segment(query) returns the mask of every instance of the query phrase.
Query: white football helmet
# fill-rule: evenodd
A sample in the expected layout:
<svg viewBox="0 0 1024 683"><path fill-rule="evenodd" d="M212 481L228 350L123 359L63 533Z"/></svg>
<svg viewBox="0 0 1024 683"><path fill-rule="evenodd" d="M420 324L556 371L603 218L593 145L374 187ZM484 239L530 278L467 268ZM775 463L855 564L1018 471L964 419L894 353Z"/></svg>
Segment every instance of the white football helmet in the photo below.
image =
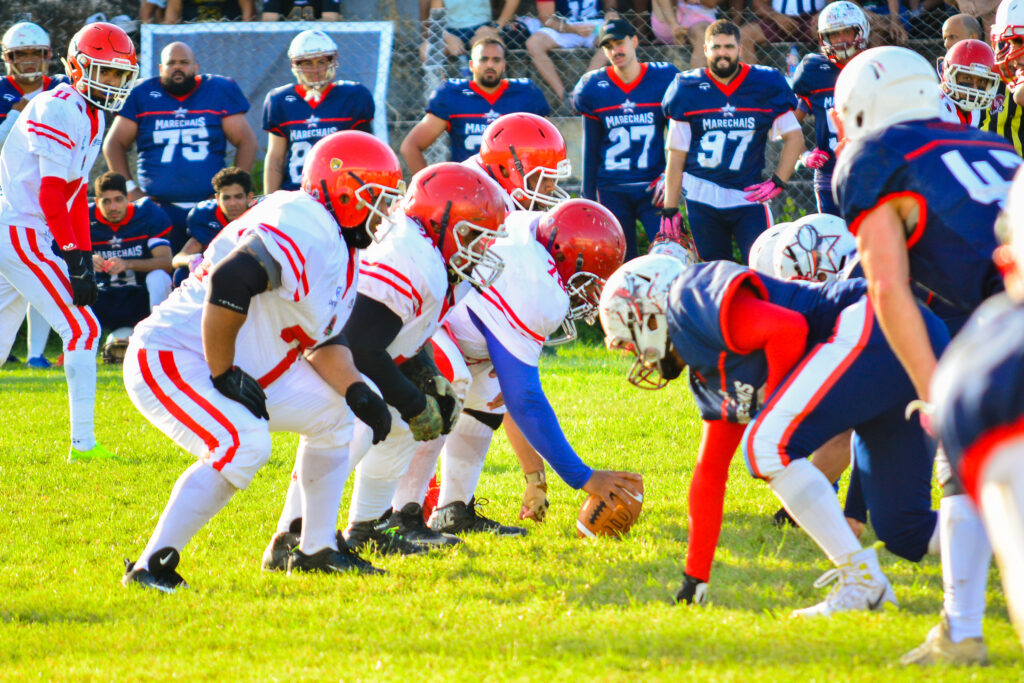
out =
<svg viewBox="0 0 1024 683"><path fill-rule="evenodd" d="M757 237L750 250L748 260L748 266L757 272L770 276L774 275L773 264L773 256L776 242L781 234L791 223L782 221L771 226Z"/></svg>
<svg viewBox="0 0 1024 683"><path fill-rule="evenodd" d="M819 213L808 215L792 223L779 237L775 244L773 259L774 275L782 279L797 279L818 282L835 282L852 254L856 253L856 241L841 218L828 214Z"/></svg>
<svg viewBox="0 0 1024 683"><path fill-rule="evenodd" d="M852 142L863 138L872 133L906 121L941 117L941 93L936 69L921 55L903 47L885 46L869 49L855 56L841 71L834 89L834 106L841 123L840 137Z"/></svg>
<svg viewBox="0 0 1024 683"><path fill-rule="evenodd" d="M822 53L832 62L840 65L844 64L860 52L867 48L870 32L870 26L866 16L859 6L846 0L841 0L827 5L818 15L818 35ZM835 42L832 37L833 33L853 28L859 32L852 41Z"/></svg>
<svg viewBox="0 0 1024 683"><path fill-rule="evenodd" d="M10 27L2 36L2 58L6 68L7 75L23 78L30 81L40 78L45 74L46 65L49 61L51 56L51 46L50 39L46 31L36 24L29 22L19 22ZM44 56L38 71L21 72L15 62L14 53L19 50L29 50L39 49L44 51Z"/></svg>
<svg viewBox="0 0 1024 683"><path fill-rule="evenodd" d="M297 81L301 85L319 90L334 80L336 74L338 49L334 41L324 32L320 30L307 30L299 33L290 43L287 55L291 63L291 69ZM327 56L331 58L331 64L322 76L317 76L306 72L297 65L298 60L317 58L315 57Z"/></svg>
<svg viewBox="0 0 1024 683"><path fill-rule="evenodd" d="M1003 0L998 6L990 32L992 46L996 54L996 68L1003 80L1010 86L1016 86L1018 82L1015 65L1017 61L1024 59L1024 48L1013 49L1009 41L1013 38L1024 39L1024 0Z"/></svg>
<svg viewBox="0 0 1024 683"><path fill-rule="evenodd" d="M691 250L679 242L665 237L659 237L652 242L647 254L658 254L670 256L680 261L684 266L688 266L698 262Z"/></svg>
<svg viewBox="0 0 1024 683"><path fill-rule="evenodd" d="M101 350L102 357L104 364L122 364L128 347L130 337L133 332L133 327L122 327L116 329L109 333Z"/></svg>
<svg viewBox="0 0 1024 683"><path fill-rule="evenodd" d="M649 254L627 262L608 278L600 297L599 314L606 335L605 342L608 349L629 351L635 355L635 360L627 376L629 382L642 389L659 389L669 384L660 367L669 343L666 313L668 293L672 283L687 267L677 259L663 254Z"/></svg>

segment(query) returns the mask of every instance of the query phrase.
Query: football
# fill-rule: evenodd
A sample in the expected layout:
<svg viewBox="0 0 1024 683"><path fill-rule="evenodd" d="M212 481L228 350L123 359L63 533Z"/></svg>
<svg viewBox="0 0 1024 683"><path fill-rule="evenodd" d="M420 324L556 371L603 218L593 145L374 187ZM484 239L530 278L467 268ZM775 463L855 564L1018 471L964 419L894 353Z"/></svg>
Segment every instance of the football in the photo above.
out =
<svg viewBox="0 0 1024 683"><path fill-rule="evenodd" d="M621 502L614 496L618 504L612 509L604 501L594 494L589 495L581 508L576 522L577 536L581 538L593 538L597 536L619 536L628 532L641 513L643 501L643 484L641 480L639 495Z"/></svg>

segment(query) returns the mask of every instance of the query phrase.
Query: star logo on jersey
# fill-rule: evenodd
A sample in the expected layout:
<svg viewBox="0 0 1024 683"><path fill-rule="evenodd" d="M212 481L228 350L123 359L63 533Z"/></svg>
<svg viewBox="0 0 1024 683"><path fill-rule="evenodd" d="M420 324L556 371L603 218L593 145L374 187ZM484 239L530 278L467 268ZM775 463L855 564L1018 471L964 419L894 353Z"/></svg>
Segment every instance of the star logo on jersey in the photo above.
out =
<svg viewBox="0 0 1024 683"><path fill-rule="evenodd" d="M489 124L498 119L501 115L497 112L492 109L484 114L485 121Z"/></svg>
<svg viewBox="0 0 1024 683"><path fill-rule="evenodd" d="M321 119L312 114L305 122L308 128L314 128L319 125Z"/></svg>
<svg viewBox="0 0 1024 683"><path fill-rule="evenodd" d="M720 110L723 116L728 117L734 117L736 112L736 108L728 103L723 106Z"/></svg>
<svg viewBox="0 0 1024 683"><path fill-rule="evenodd" d="M180 107L173 111L174 115L176 119L182 119L186 117L188 111L185 107Z"/></svg>
<svg viewBox="0 0 1024 683"><path fill-rule="evenodd" d="M625 114L633 113L635 108L636 104L627 98L626 100L621 103L620 107Z"/></svg>
<svg viewBox="0 0 1024 683"><path fill-rule="evenodd" d="M111 249L119 249L122 243L122 239L115 235L109 240L108 244Z"/></svg>

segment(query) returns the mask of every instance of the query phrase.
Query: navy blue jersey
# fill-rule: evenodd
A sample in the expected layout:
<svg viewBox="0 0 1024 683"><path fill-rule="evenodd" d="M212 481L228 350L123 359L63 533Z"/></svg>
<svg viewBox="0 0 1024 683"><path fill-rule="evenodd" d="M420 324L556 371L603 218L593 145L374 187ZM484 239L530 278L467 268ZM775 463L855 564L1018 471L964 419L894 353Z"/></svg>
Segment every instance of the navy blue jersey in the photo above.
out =
<svg viewBox="0 0 1024 683"><path fill-rule="evenodd" d="M0 124L4 121L15 103L23 99L24 93L14 81L10 75L0 80ZM70 83L70 79L63 75L53 76L43 76L41 89L38 92L49 90L62 83Z"/></svg>
<svg viewBox="0 0 1024 683"><path fill-rule="evenodd" d="M1020 158L1004 138L965 126L935 120L901 123L853 144L844 151L833 177L833 192L852 233L856 236L862 217L889 196L903 194L917 198L920 208L917 225L908 231L907 243L911 278L964 313L972 312L982 301L1003 288L1002 280L991 258L997 244L993 228Z"/></svg>
<svg viewBox="0 0 1024 683"><path fill-rule="evenodd" d="M814 117L815 129L815 147L832 155L825 165L814 173L815 187L830 187L830 182L835 163L835 149L839 138L827 114L827 110L833 107L834 88L841 69L821 54L812 53L805 56L798 66L793 77L792 89L798 100L797 108Z"/></svg>
<svg viewBox="0 0 1024 683"><path fill-rule="evenodd" d="M555 13L571 21L588 21L600 19L603 15L600 6L599 0L555 0Z"/></svg>
<svg viewBox="0 0 1024 683"><path fill-rule="evenodd" d="M223 227L230 222L220 208L215 199L210 199L199 203L189 211L187 219L187 234L201 244L204 251Z"/></svg>
<svg viewBox="0 0 1024 683"><path fill-rule="evenodd" d="M528 79L505 79L494 93L487 93L474 82L467 79L448 79L433 92L427 106L427 112L447 122L451 148L451 161L462 162L478 152L481 144L483 131L488 125L502 115L511 113L526 112L546 117L550 112L550 107L541 90Z"/></svg>
<svg viewBox="0 0 1024 683"><path fill-rule="evenodd" d="M249 105L238 85L228 78L206 74L197 77L197 86L189 94L179 98L171 95L161 86L159 77L149 78L134 87L118 115L138 123L137 147L138 151L138 184L143 192L169 202L196 202L212 195L211 179L224 166L227 141L222 125L224 117L247 112Z"/></svg>
<svg viewBox="0 0 1024 683"><path fill-rule="evenodd" d="M691 141L684 170L688 174L711 182L722 187L739 190L762 181L768 135L776 118L796 108L796 100L792 90L781 73L773 68L741 64L739 74L727 86L718 82L704 69L693 69L677 75L663 98L663 108L668 118L689 123L691 128Z"/></svg>
<svg viewBox="0 0 1024 683"><path fill-rule="evenodd" d="M90 204L90 232L94 254L106 259L116 257L122 259L152 259L152 248L159 246L170 246L168 239L171 229L171 220L157 204L148 198L144 198L128 205L124 219L119 224L110 224L102 216L94 204ZM113 288L145 285L134 271L127 270L112 277L102 272L95 273L98 286L101 291Z"/></svg>
<svg viewBox="0 0 1024 683"><path fill-rule="evenodd" d="M976 493L976 477L980 466L991 449L1001 445L1002 437L1018 437L1024 425L1024 346L1024 306L1014 303L1005 295L998 295L982 305L942 356L932 383L932 398L937 410L937 422L942 443L952 463L956 466L969 491Z"/></svg>
<svg viewBox="0 0 1024 683"><path fill-rule="evenodd" d="M583 154L585 161L596 159L596 184L602 186L642 182L648 183L659 175L665 168L664 143L664 132L667 121L661 106L661 101L667 89L679 71L674 65L663 62L641 63L641 74L630 83L624 83L611 67L589 72L580 79L573 93L573 105L580 114L599 123L600 131L597 141L586 136Z"/></svg>
<svg viewBox="0 0 1024 683"><path fill-rule="evenodd" d="M764 300L803 314L809 326L808 346L826 339L831 335L836 320L843 309L861 299L867 293L864 280L851 280L822 284L799 281L782 281L759 274L747 267L726 260L694 265L686 269L673 284L669 292L667 318L670 338L675 348L689 368L690 384L703 419L745 423L755 416L764 398L761 394L768 377L768 364L763 350L745 354L737 353L727 341L721 324L727 319L727 309L735 293L744 284L754 288Z"/></svg>
<svg viewBox="0 0 1024 683"><path fill-rule="evenodd" d="M287 140L286 163L281 190L296 190L300 188L302 171L306 154L319 139L340 130L358 129L369 133L376 108L371 94L365 86L351 81L337 81L330 86L315 106L305 99L305 89L300 85L291 84L274 89L267 94L263 105L262 122L263 130Z"/></svg>

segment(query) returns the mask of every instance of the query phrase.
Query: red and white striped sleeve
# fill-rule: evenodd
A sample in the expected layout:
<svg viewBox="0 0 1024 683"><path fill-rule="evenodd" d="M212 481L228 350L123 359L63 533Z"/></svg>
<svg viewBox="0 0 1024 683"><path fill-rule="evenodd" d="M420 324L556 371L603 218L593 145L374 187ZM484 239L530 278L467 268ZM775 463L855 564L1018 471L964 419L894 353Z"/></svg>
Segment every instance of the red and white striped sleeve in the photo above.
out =
<svg viewBox="0 0 1024 683"><path fill-rule="evenodd" d="M76 147L83 143L77 119L85 116L72 103L54 98L47 101L44 106L36 108L27 115L22 117L19 123L23 123L27 132L29 152L47 159L63 167L70 167Z"/></svg>

